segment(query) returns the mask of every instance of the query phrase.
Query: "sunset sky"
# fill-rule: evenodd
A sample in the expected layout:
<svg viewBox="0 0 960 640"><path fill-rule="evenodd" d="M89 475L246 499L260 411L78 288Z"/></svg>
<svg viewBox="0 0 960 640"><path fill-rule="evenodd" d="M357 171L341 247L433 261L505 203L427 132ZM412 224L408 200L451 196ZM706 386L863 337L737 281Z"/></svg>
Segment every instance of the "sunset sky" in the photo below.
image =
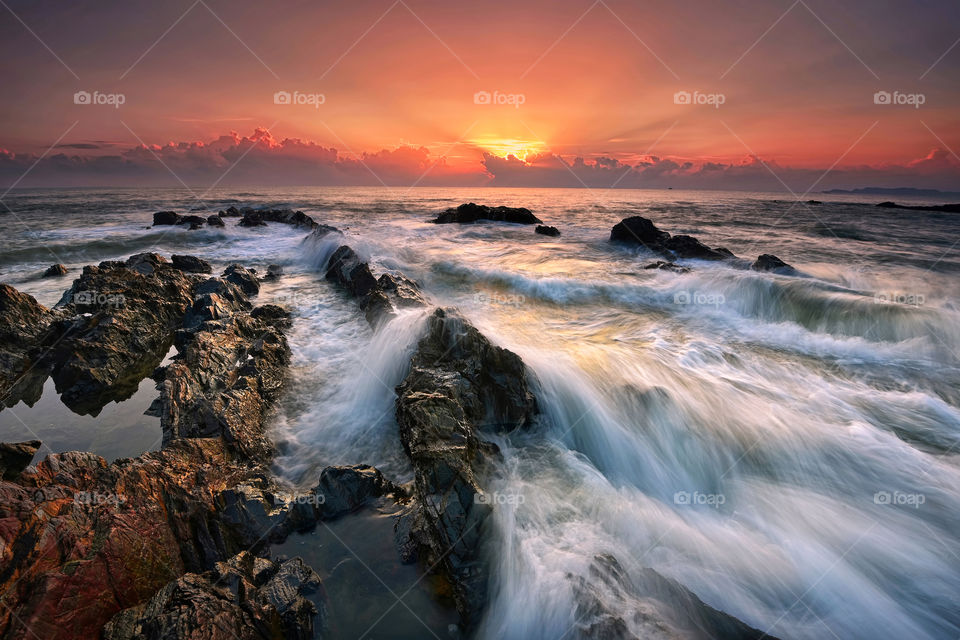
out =
<svg viewBox="0 0 960 640"><path fill-rule="evenodd" d="M172 184L441 184L529 186L660 186L784 189L874 186L910 186L960 190L960 6L955 0L938 2L796 0L716 2L591 0L464 3L434 0L356 0L348 3L199 0L181 2L4 0L0 13L0 72L6 92L0 107L0 182L6 186ZM75 104L76 92L86 92L105 104ZM276 104L275 92L286 92L303 104ZM680 91L705 104L676 104ZM878 90L902 104L876 104Z"/></svg>

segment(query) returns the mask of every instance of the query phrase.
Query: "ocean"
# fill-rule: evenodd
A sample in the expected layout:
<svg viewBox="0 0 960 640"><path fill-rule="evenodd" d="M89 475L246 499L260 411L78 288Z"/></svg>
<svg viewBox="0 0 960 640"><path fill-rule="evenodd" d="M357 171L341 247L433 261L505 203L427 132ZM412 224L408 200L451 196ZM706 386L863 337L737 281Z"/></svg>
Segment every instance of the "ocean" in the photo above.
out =
<svg viewBox="0 0 960 640"><path fill-rule="evenodd" d="M504 454L488 492L497 500L488 549L493 567L491 599L478 637L559 638L578 625L570 576L586 575L595 555L612 554L634 580L648 567L680 583L707 604L781 638L957 638L960 628L960 217L950 213L876 208L882 197L820 194L823 204L797 203L784 194L653 190L304 188L189 191L185 189L22 189L7 194L1 218L0 279L52 306L84 265L147 251L195 255L213 262L215 272L236 261L264 272L269 263L283 266L284 277L263 287L256 302L281 304L293 311L291 379L270 431L280 450L274 472L295 488L312 487L324 465L372 463L398 483L412 479L393 416L394 387L402 380L428 311L410 309L374 332L354 305L319 273L329 251L302 241L307 232L279 224L255 228L150 227L153 211L216 211L231 205L298 209L340 230L375 272L400 272L419 283L434 306L456 307L495 343L519 354L530 370L541 414L531 429L494 438ZM159 422L142 414L156 393L147 379L129 400L107 406L98 417L74 415L60 404L50 382L38 404L0 410L0 441L44 440L43 454L82 448L115 459L160 447ZM643 215L671 234L688 234L734 252L743 262L680 261L689 273L642 268L657 256L608 242L611 226L630 215ZM526 207L563 234L555 239L513 224L433 225L426 221L445 208L468 202ZM685 604L605 594L611 610L658 612ZM774 254L797 268L797 276L757 272L747 267L759 254ZM630 614L626 622L638 637L650 632L650 619ZM39 273L55 262L71 269L66 278L41 279Z"/></svg>

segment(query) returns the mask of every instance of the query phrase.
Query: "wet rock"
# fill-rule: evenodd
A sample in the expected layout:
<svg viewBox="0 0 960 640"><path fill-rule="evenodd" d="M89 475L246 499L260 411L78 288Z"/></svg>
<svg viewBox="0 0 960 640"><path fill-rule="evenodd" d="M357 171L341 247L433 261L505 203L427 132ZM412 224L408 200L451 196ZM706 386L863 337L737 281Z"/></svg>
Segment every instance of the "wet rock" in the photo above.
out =
<svg viewBox="0 0 960 640"><path fill-rule="evenodd" d="M246 268L238 264L232 264L226 268L223 274L223 278L241 288L246 295L255 295L259 293L260 288L259 281L254 270Z"/></svg>
<svg viewBox="0 0 960 640"><path fill-rule="evenodd" d="M397 543L402 556L409 561L419 558L451 584L454 600L466 627L476 624L486 603L488 569L481 551L485 522L492 510L481 488L486 465L497 453L496 447L480 438L484 429L504 430L528 425L537 406L528 388L525 368L517 355L493 345L469 323L454 314L438 309L428 320L424 337L420 340L408 374L397 390L397 417L402 445L411 461L415 475L412 504L397 524Z"/></svg>
<svg viewBox="0 0 960 640"><path fill-rule="evenodd" d="M54 264L47 268L43 273L41 277L43 278L60 277L65 275L69 272L66 266L62 264Z"/></svg>
<svg viewBox="0 0 960 640"><path fill-rule="evenodd" d="M226 227L222 217L219 215L212 215L207 218L207 224L212 227Z"/></svg>
<svg viewBox="0 0 960 640"><path fill-rule="evenodd" d="M173 211L160 211L153 214L153 226L170 225L176 225L181 223L181 216Z"/></svg>
<svg viewBox="0 0 960 640"><path fill-rule="evenodd" d="M122 262L105 262L97 266L87 266L59 301L55 310L59 315L46 339L49 350L44 360L51 368L57 390L65 404L77 413L95 415L110 401L124 399L136 391L140 381L156 368L169 348L175 331L192 301L194 281L157 254L137 254Z"/></svg>
<svg viewBox="0 0 960 640"><path fill-rule="evenodd" d="M14 406L22 398L31 405L40 397L43 383L47 376L45 368L37 368L36 363L40 353L39 348L53 317L48 309L36 301L33 297L5 284L0 284L0 399L5 406Z"/></svg>
<svg viewBox="0 0 960 640"><path fill-rule="evenodd" d="M535 233L552 237L559 237L561 234L559 230L556 227L543 225L538 225L535 230Z"/></svg>
<svg viewBox="0 0 960 640"><path fill-rule="evenodd" d="M319 226L312 218L301 211L296 211L289 209L263 209L259 210L244 210L243 215L244 219L240 223L241 226L258 226L267 222L273 222L292 225L298 227L306 227L312 229ZM249 218L251 222L246 224L243 222Z"/></svg>
<svg viewBox="0 0 960 640"><path fill-rule="evenodd" d="M176 223L178 225L188 225L192 227L197 226L202 226L206 222L206 218L198 215L188 215L179 217Z"/></svg>
<svg viewBox="0 0 960 640"><path fill-rule="evenodd" d="M381 290L389 294L392 301L403 307L423 306L427 303L418 285L414 282L401 274L394 274L384 273L378 279L378 285Z"/></svg>
<svg viewBox="0 0 960 640"><path fill-rule="evenodd" d="M312 640L323 623L325 611L319 612L308 596L324 592L319 576L299 558L278 563L243 552L203 574L189 573L166 585L146 603L120 612L104 627L103 640L182 640L200 638L211 640L270 640L274 638L287 638L293 640Z"/></svg>
<svg viewBox="0 0 960 640"><path fill-rule="evenodd" d="M915 206L903 205L890 201L887 201L876 204L877 207L886 208L891 208L911 210L932 211L955 213L960 213L960 204L928 205L917 205Z"/></svg>
<svg viewBox="0 0 960 640"><path fill-rule="evenodd" d="M378 469L367 465L327 467L321 473L318 485L313 491L313 495L318 497L317 517L322 520L329 520L357 510L372 500L398 491L397 487L385 479Z"/></svg>
<svg viewBox="0 0 960 640"><path fill-rule="evenodd" d="M472 223L482 220L523 224L539 224L543 222L535 216L527 209L522 207L516 208L502 206L492 207L485 205L478 205L474 203L466 203L454 208L447 209L431 222L438 224L455 223Z"/></svg>
<svg viewBox="0 0 960 640"><path fill-rule="evenodd" d="M172 255L171 260L174 267L188 273L212 273L212 268L210 263L205 260L194 256L180 255Z"/></svg>
<svg viewBox="0 0 960 640"><path fill-rule="evenodd" d="M720 254L721 254L727 258L736 258L735 254L727 248L723 247L716 247L712 250Z"/></svg>
<svg viewBox="0 0 960 640"><path fill-rule="evenodd" d="M268 265L266 274L263 280L272 281L276 281L283 275L284 271L282 266L277 264Z"/></svg>
<svg viewBox="0 0 960 640"><path fill-rule="evenodd" d="M676 235L670 237L664 241L663 246L678 257L682 258L712 260L720 260L728 258L729 256L709 248L692 236L684 235Z"/></svg>
<svg viewBox="0 0 960 640"><path fill-rule="evenodd" d="M758 271L768 271L778 273L789 274L796 273L796 269L776 256L771 254L761 254L751 266L751 269Z"/></svg>
<svg viewBox="0 0 960 640"><path fill-rule="evenodd" d="M0 442L0 476L4 480L11 480L17 477L30 463L42 443L38 440L26 441L28 442L12 443Z"/></svg>
<svg viewBox="0 0 960 640"><path fill-rule="evenodd" d="M249 211L244 214L238 225L244 227L249 227L268 226L259 212Z"/></svg>
<svg viewBox="0 0 960 640"><path fill-rule="evenodd" d="M661 230L649 219L639 216L632 216L621 221L611 229L610 241L632 244L641 244L653 251L661 251L664 243L671 235Z"/></svg>
<svg viewBox="0 0 960 640"><path fill-rule="evenodd" d="M673 262L658 260L658 261L644 265L643 269L655 269L671 271L678 273L686 273L690 272L690 268L679 265Z"/></svg>
<svg viewBox="0 0 960 640"><path fill-rule="evenodd" d="M274 326L280 326L287 329L291 324L290 313L279 305L267 304L256 307L251 313L251 317L263 320Z"/></svg>
<svg viewBox="0 0 960 640"><path fill-rule="evenodd" d="M221 217L241 217L241 212L234 206L230 206L224 211L220 212Z"/></svg>

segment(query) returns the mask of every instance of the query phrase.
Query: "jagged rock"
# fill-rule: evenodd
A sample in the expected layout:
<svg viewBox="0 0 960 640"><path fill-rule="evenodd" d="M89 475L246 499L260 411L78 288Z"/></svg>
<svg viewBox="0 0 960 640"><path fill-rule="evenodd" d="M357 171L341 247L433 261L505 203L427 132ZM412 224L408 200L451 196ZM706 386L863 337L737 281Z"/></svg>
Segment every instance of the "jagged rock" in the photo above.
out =
<svg viewBox="0 0 960 640"><path fill-rule="evenodd" d="M153 214L153 226L168 225L176 225L181 223L181 216L173 211L160 211Z"/></svg>
<svg viewBox="0 0 960 640"><path fill-rule="evenodd" d="M559 237L561 234L559 230L556 227L543 225L538 225L535 230L535 233L548 236L555 237Z"/></svg>
<svg viewBox="0 0 960 640"><path fill-rule="evenodd" d="M156 368L171 345L174 331L179 326L192 299L194 282L157 253L132 255L126 262L107 262L85 267L82 274L65 293L55 308L59 315L46 339L50 349L43 360L51 367L56 387L64 403L77 413L96 415L108 402L126 398L136 391L140 381Z"/></svg>
<svg viewBox="0 0 960 640"><path fill-rule="evenodd" d="M223 640L272 640L277 637L295 640L312 640L325 619L325 611L319 611L307 597L318 593L325 599L320 577L299 558L278 563L243 552L227 561L219 563L213 570L201 574L189 573L168 584L146 603L120 612L104 627L103 640L186 640L190 639Z"/></svg>
<svg viewBox="0 0 960 640"><path fill-rule="evenodd" d="M212 273L212 268L209 262L198 257L185 255L172 255L171 260L174 267L188 273Z"/></svg>
<svg viewBox="0 0 960 640"><path fill-rule="evenodd" d="M271 304L267 304L256 307L251 313L251 317L264 320L270 324L287 328L291 325L290 313L280 306Z"/></svg>
<svg viewBox="0 0 960 640"><path fill-rule="evenodd" d="M720 254L721 254L727 258L736 258L735 254L727 248L723 247L716 247L712 250Z"/></svg>
<svg viewBox="0 0 960 640"><path fill-rule="evenodd" d="M62 264L54 264L46 269L43 273L41 277L44 278L58 277L66 275L69 272L66 266Z"/></svg>
<svg viewBox="0 0 960 640"><path fill-rule="evenodd" d="M263 219L259 212L249 211L243 214L242 219L238 222L238 226L247 227L267 226L267 223Z"/></svg>
<svg viewBox="0 0 960 640"><path fill-rule="evenodd" d="M426 301L418 285L401 274L393 275L395 274L384 273L378 279L378 285L381 290L389 294L392 301L396 302L399 306L408 307L425 305Z"/></svg>
<svg viewBox="0 0 960 640"><path fill-rule="evenodd" d="M681 258L686 258L710 260L720 260L728 258L729 256L709 248L692 236L684 235L676 235L670 237L664 241L663 246L677 256Z"/></svg>
<svg viewBox="0 0 960 640"><path fill-rule="evenodd" d="M632 216L621 221L612 228L610 237L611 241L635 244L641 244L653 251L661 251L663 243L669 238L669 233L662 231L650 220L640 216Z"/></svg>
<svg viewBox="0 0 960 640"><path fill-rule="evenodd" d="M4 405L12 407L21 399L32 405L41 396L43 383L47 376L46 370L35 366L36 358L40 355L37 348L52 320L51 312L31 296L5 284L0 284L0 399Z"/></svg>
<svg viewBox="0 0 960 640"><path fill-rule="evenodd" d="M259 293L260 288L259 281L254 271L237 264L232 264L226 268L223 274L223 278L241 288L246 295L255 295Z"/></svg>
<svg viewBox="0 0 960 640"><path fill-rule="evenodd" d="M176 223L178 225L190 225L191 228L197 227L201 227L206 222L206 218L196 215L180 216Z"/></svg>
<svg viewBox="0 0 960 640"><path fill-rule="evenodd" d="M776 256L771 254L761 254L751 266L751 269L758 271L767 271L786 274L796 273L796 269Z"/></svg>
<svg viewBox="0 0 960 640"><path fill-rule="evenodd" d="M288 209L263 209L259 210L244 210L243 214L244 218L239 224L242 226L259 226L268 222L274 222L293 225L299 227L303 227L314 228L319 226L312 218L301 211L296 211ZM249 219L249 224L243 221Z"/></svg>
<svg viewBox="0 0 960 640"><path fill-rule="evenodd" d="M38 440L16 443L8 443L4 442L0 443L0 476L4 480L11 480L17 477L30 463L42 443Z"/></svg>
<svg viewBox="0 0 960 640"><path fill-rule="evenodd" d="M212 227L225 227L225 224L221 215L212 215L207 218L207 224Z"/></svg>
<svg viewBox="0 0 960 640"><path fill-rule="evenodd" d="M279 279L283 274L283 266L276 264L268 264L266 275L264 276L264 280L271 281L275 281Z"/></svg>
<svg viewBox="0 0 960 640"><path fill-rule="evenodd" d="M322 520L330 520L356 510L375 498L397 492L398 488L384 478L380 471L368 465L357 465L350 467L327 467L321 473L318 485L313 491L313 495L323 499L317 501L317 517Z"/></svg>
<svg viewBox="0 0 960 640"><path fill-rule="evenodd" d="M482 220L523 224L539 224L543 222L524 207L516 208L502 206L492 207L485 205L478 205L474 203L464 203L455 208L447 209L431 222L438 224L453 223L472 223Z"/></svg>
<svg viewBox="0 0 960 640"><path fill-rule="evenodd" d="M476 623L486 602L487 570L481 551L484 523L492 510L481 489L483 471L487 460L498 452L495 446L480 439L482 429L511 429L529 424L537 405L528 388L525 367L517 355L491 344L473 326L458 316L438 309L428 320L424 337L420 340L408 374L397 390L397 418L402 443L415 471L413 503L397 525L397 542L405 559L420 557L451 583L456 606L467 627Z"/></svg>
<svg viewBox="0 0 960 640"><path fill-rule="evenodd" d="M690 272L690 268L679 265L673 262L658 260L658 261L644 265L643 269L655 269L672 271L678 273L686 273Z"/></svg>

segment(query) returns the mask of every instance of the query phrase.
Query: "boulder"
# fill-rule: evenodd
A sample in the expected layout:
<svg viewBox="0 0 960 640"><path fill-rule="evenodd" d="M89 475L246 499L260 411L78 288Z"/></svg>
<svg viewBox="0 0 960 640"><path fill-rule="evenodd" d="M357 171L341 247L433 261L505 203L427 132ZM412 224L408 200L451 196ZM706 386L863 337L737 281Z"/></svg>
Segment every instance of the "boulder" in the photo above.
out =
<svg viewBox="0 0 960 640"><path fill-rule="evenodd" d="M654 251L662 251L663 243L669 238L670 234L661 230L649 219L639 216L633 216L623 220L615 225L611 230L610 241L632 244L641 244Z"/></svg>
<svg viewBox="0 0 960 640"><path fill-rule="evenodd" d="M232 264L226 268L222 275L224 279L240 287L246 295L255 295L259 293L260 288L259 281L254 270L246 268L238 264Z"/></svg>
<svg viewBox="0 0 960 640"><path fill-rule="evenodd" d="M367 465L328 467L322 471L318 484L312 493L317 497L317 519L330 520L359 509L374 499L393 493L403 493L394 485L385 479L378 469Z"/></svg>
<svg viewBox="0 0 960 640"><path fill-rule="evenodd" d="M181 216L173 211L160 211L153 214L153 226L168 225L176 225L181 223Z"/></svg>
<svg viewBox="0 0 960 640"><path fill-rule="evenodd" d="M559 230L556 227L543 225L538 225L535 229L535 233L552 237L559 237L561 234Z"/></svg>
<svg viewBox="0 0 960 640"><path fill-rule="evenodd" d="M765 271L788 274L796 273L796 269L776 256L771 254L761 254L751 266L751 269L758 271Z"/></svg>
<svg viewBox="0 0 960 640"><path fill-rule="evenodd" d="M4 480L11 480L17 477L30 463L42 443L38 440L34 440L25 442L13 443L0 442L0 476Z"/></svg>
<svg viewBox="0 0 960 640"><path fill-rule="evenodd" d="M193 256L175 254L170 258L174 267L188 273L212 273L212 268L209 262L200 258Z"/></svg>
<svg viewBox="0 0 960 640"><path fill-rule="evenodd" d="M539 224L543 222L535 216L527 209L522 207L516 208L502 206L492 207L485 205L478 205L474 203L466 203L454 208L447 209L431 222L438 224L455 223L472 223L482 220L523 224Z"/></svg>
<svg viewBox="0 0 960 640"><path fill-rule="evenodd" d="M212 215L207 218L207 224L212 227L226 227L222 217L219 215Z"/></svg>
<svg viewBox="0 0 960 640"><path fill-rule="evenodd" d="M188 215L179 217L179 218L175 224L182 225L189 225L191 228L196 227L200 227L206 222L206 218L198 215Z"/></svg>
<svg viewBox="0 0 960 640"><path fill-rule="evenodd" d="M47 268L43 273L41 277L43 278L60 277L65 275L69 272L66 266L62 264L54 264Z"/></svg>

